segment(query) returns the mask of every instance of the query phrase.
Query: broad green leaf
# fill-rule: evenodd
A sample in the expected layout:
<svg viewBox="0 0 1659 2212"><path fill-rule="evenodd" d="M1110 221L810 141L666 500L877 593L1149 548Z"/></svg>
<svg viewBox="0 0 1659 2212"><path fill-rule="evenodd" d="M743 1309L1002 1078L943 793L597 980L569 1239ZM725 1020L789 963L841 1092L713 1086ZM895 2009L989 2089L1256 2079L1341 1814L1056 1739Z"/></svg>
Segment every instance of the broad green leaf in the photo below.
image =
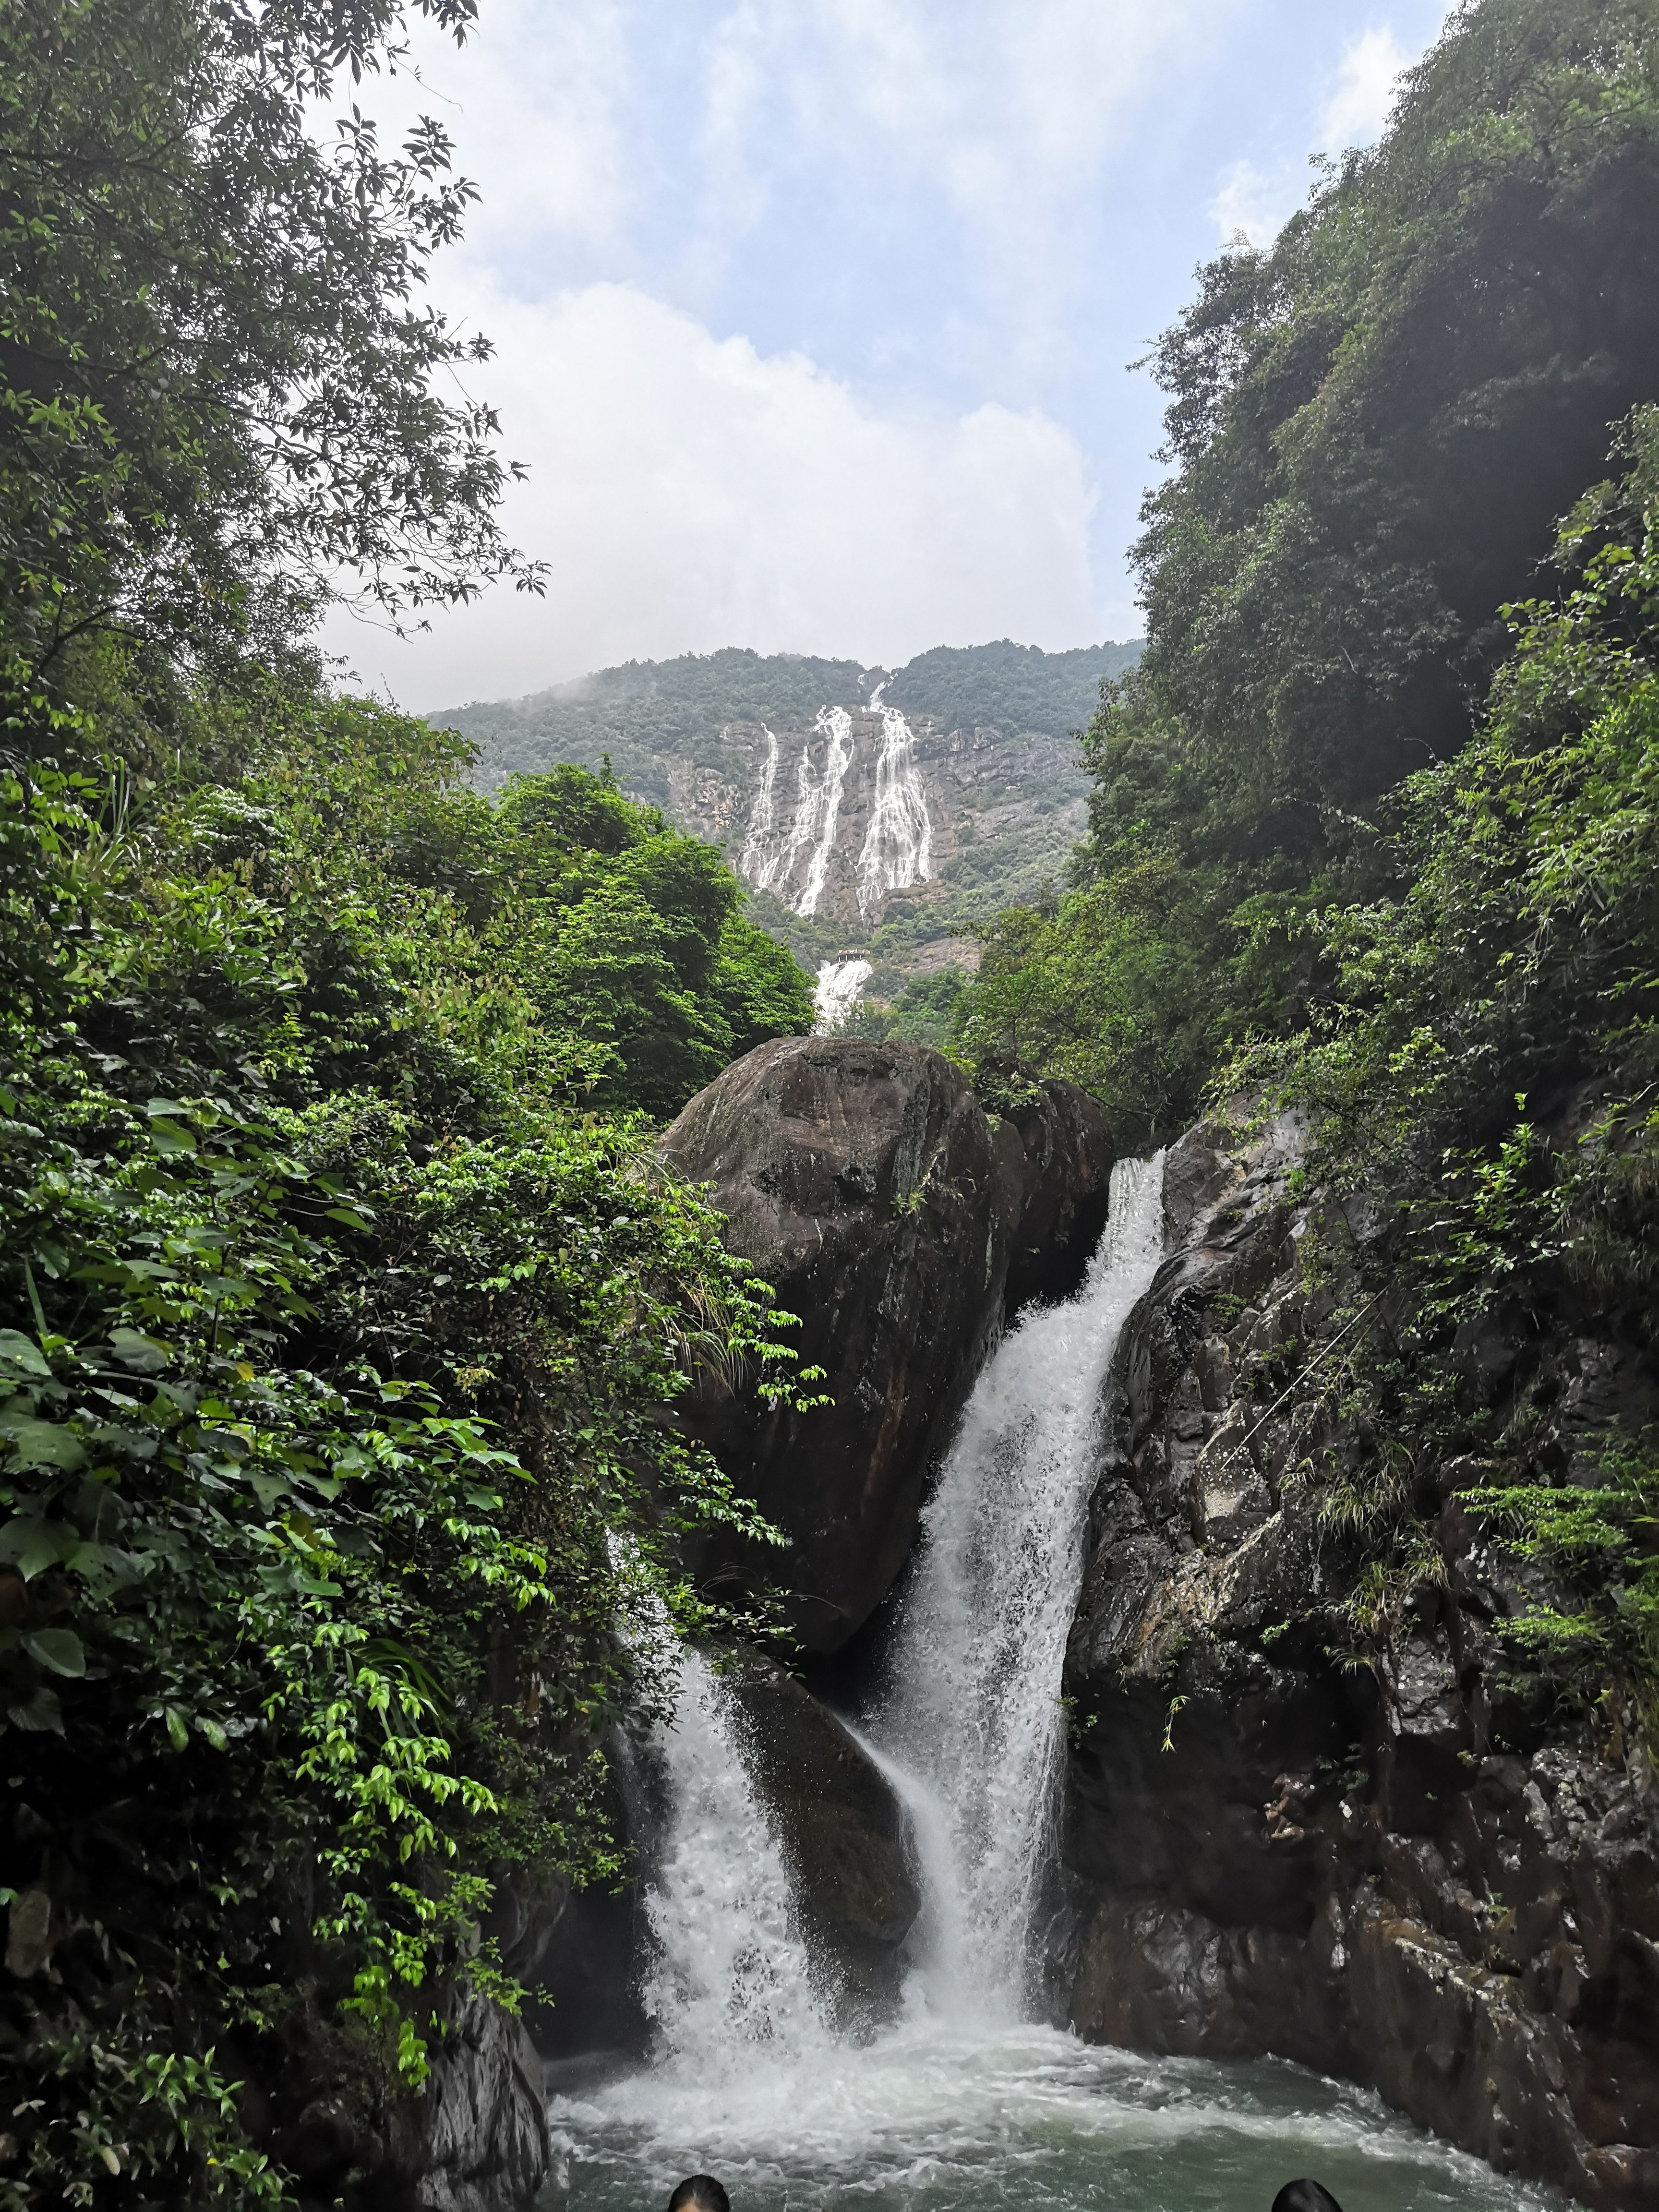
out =
<svg viewBox="0 0 1659 2212"><path fill-rule="evenodd" d="M62 1735L64 1731L61 1705L56 1692L43 1684L28 1701L12 1705L8 1709L8 1718L14 1726L29 1732L52 1732Z"/></svg>
<svg viewBox="0 0 1659 2212"><path fill-rule="evenodd" d="M111 1331L110 1339L113 1356L120 1364L134 1372L148 1375L159 1372L171 1356L171 1348L158 1340L127 1328L116 1328Z"/></svg>
<svg viewBox="0 0 1659 2212"><path fill-rule="evenodd" d="M87 1453L82 1443L67 1429L34 1416L0 1415L0 1437L9 1443L15 1455L15 1463L22 1468L54 1468L71 1472L86 1464Z"/></svg>
<svg viewBox="0 0 1659 2212"><path fill-rule="evenodd" d="M0 1527L0 1560L15 1564L27 1583L50 1567L62 1564L79 1547L78 1533L67 1523L35 1516L21 1516Z"/></svg>
<svg viewBox="0 0 1659 2212"><path fill-rule="evenodd" d="M18 1330L0 1328L0 1361L33 1377L50 1379L52 1372L51 1367L36 1343Z"/></svg>
<svg viewBox="0 0 1659 2212"><path fill-rule="evenodd" d="M68 1677L81 1678L86 1672L85 1653L79 1637L70 1630L49 1627L24 1634L24 1648L37 1662L50 1671Z"/></svg>

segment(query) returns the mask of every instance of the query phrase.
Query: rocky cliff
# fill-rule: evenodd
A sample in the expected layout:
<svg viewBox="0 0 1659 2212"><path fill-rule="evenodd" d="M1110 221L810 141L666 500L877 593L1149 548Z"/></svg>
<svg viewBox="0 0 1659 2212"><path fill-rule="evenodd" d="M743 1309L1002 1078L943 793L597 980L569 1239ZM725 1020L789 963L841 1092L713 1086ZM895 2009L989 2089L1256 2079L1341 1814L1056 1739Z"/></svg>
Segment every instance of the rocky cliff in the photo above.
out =
<svg viewBox="0 0 1659 2212"><path fill-rule="evenodd" d="M1119 1348L1085 1587L1068 1650L1066 1687L1082 1724L1072 1759L1064 1852L1073 1917L1054 1963L1063 2008L1085 2036L1156 2050L1218 2055L1275 2052L1370 2083L1416 2118L1504 2168L1557 2178L1589 2203L1631 2209L1659 2201L1659 1793L1641 1750L1610 1756L1607 1723L1522 1699L1509 1678L1498 1632L1525 1598L1457 1500L1472 1472L1459 1463L1415 1470L1437 1537L1394 1636L1364 1648L1344 1607L1365 1566L1314 1466L1376 1455L1379 1439L1346 1432L1325 1392L1279 1383L1284 1361L1333 1356L1350 1285L1340 1267L1311 1287L1300 1254L1313 1220L1294 1183L1300 1133L1285 1123L1245 1144L1200 1130L1172 1150L1168 1164L1169 1256ZM1644 1411L1650 1386L1623 1346L1569 1335L1528 1340L1469 1331L1466 1384L1530 1408L1535 1451L1567 1467L1611 1411Z"/></svg>
<svg viewBox="0 0 1659 2212"><path fill-rule="evenodd" d="M1114 643L1054 654L1006 643L927 653L896 672L846 661L732 650L606 670L526 699L458 707L431 717L478 745L476 780L484 790L562 762L613 771L627 791L660 806L678 827L715 843L757 892L757 916L790 943L810 968L839 950L868 950L896 975L973 957L971 945L952 935L963 921L1030 898L1060 878L1083 825L1087 786L1073 735L1095 712L1101 682L1133 665L1139 645ZM926 823L926 851L889 842L892 795L906 787L915 831ZM895 717L902 722L908 748L902 763L894 758Z"/></svg>
<svg viewBox="0 0 1659 2212"><path fill-rule="evenodd" d="M709 1553L704 1572L747 1565L787 1586L792 1625L809 1650L836 1650L872 1613L909 1554L927 1469L945 1443L1009 1300L1073 1287L1103 1224L1112 1154L1099 1109L1070 1085L1048 1085L1017 1124L988 1119L958 1067L926 1047L828 1039L779 1041L757 1048L692 1100L661 1140L663 1158L689 1180L705 1184L728 1222L727 1242L774 1284L781 1308L799 1316L801 1364L822 1370L829 1403L799 1414L708 1381L685 1407L685 1419L791 1544L787 1563Z"/></svg>

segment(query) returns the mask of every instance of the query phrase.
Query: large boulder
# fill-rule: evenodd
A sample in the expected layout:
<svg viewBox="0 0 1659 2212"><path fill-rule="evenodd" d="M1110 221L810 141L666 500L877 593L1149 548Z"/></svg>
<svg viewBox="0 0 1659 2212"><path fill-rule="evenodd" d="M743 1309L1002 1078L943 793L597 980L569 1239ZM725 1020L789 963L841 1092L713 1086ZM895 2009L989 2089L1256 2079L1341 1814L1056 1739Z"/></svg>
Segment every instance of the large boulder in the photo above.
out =
<svg viewBox="0 0 1659 2212"><path fill-rule="evenodd" d="M706 1381L685 1408L689 1422L793 1546L781 1578L791 1586L793 1624L809 1650L834 1650L868 1617L896 1575L912 1544L927 1468L946 1440L999 1319L1024 1180L1016 1133L988 1121L962 1073L940 1054L917 1046L839 1039L775 1041L751 1051L689 1103L661 1141L664 1159L690 1180L706 1184L728 1223L727 1243L773 1283L781 1308L802 1318L796 1342L802 1364L822 1367L831 1404L796 1414Z"/></svg>
<svg viewBox="0 0 1659 2212"><path fill-rule="evenodd" d="M834 1651L856 1631L886 1593L911 1548L928 1467L944 1448L1004 1312L1013 1257L1022 1295L1045 1287L1044 1259L1057 1246L1065 1267L1097 1230L1111 1159L1097 1109L1069 1086L1050 1086L1018 1126L988 1117L960 1070L939 1053L908 1043L817 1038L776 1041L755 1048L690 1103L660 1142L663 1159L690 1181L706 1185L727 1221L726 1242L775 1285L781 1307L802 1320L795 1340L802 1364L823 1368L830 1404L798 1415L706 1379L683 1407L685 1420L792 1544L787 1564L712 1553L700 1563L705 1572L756 1569L789 1585L792 1625L808 1650Z"/></svg>
<svg viewBox="0 0 1659 2212"><path fill-rule="evenodd" d="M895 1792L869 1753L834 1713L787 1671L758 1653L750 1653L729 1678L750 1774L793 1877L803 1933L842 2026L872 2025L896 2006L901 1978L899 1949L921 1907L909 1824Z"/></svg>
<svg viewBox="0 0 1659 2212"><path fill-rule="evenodd" d="M1012 1121L1021 1144L1024 1168L1022 1204L1010 1258L1004 1301L1010 1317L1033 1297L1050 1299L1071 1296L1080 1285L1104 1227L1115 1152L1106 1120L1096 1101L1074 1085L1050 1079L1028 1103L1012 1111Z"/></svg>

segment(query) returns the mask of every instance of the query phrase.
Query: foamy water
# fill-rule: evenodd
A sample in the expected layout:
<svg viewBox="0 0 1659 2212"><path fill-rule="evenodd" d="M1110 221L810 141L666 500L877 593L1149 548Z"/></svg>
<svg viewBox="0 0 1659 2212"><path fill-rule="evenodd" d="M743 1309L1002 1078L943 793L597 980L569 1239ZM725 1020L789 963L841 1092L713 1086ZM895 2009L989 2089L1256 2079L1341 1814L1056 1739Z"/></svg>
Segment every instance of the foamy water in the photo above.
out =
<svg viewBox="0 0 1659 2212"><path fill-rule="evenodd" d="M1075 1299L1027 1316L1000 1346L977 1382L924 1519L922 1550L893 1637L889 1694L858 1728L908 1812L924 1905L906 1945L907 1978L899 2019L866 2042L837 2035L795 1923L787 1866L756 1791L723 1688L696 1655L688 1658L677 1726L659 1736L669 1813L651 1849L646 1910L653 1942L641 1984L656 2038L647 2062L580 2061L559 2069L551 2088L556 2165L539 2203L552 2212L643 2212L694 2170L718 2173L738 2212L811 2212L846 2202L914 2212L1266 2212L1284 2181L1311 2173L1351 2212L1538 2212L1567 2200L1498 2176L1389 2114L1376 2098L1287 2064L1157 2058L1095 2046L1031 2018L1035 1909L1052 1855L1061 1747L1060 1667L1079 1584L1103 1383L1120 1331L1155 1270L1161 1249L1162 1163L1124 1163L1115 1176L1108 1231Z"/></svg>

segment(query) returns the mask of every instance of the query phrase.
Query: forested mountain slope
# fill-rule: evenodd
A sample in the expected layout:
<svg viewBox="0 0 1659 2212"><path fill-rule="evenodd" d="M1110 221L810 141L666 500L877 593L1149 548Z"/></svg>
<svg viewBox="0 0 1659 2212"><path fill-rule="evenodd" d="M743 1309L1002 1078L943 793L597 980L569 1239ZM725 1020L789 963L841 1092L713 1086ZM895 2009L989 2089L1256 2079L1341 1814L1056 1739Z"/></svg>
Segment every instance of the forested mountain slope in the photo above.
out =
<svg viewBox="0 0 1659 2212"><path fill-rule="evenodd" d="M497 790L514 775L567 760L599 771L607 759L622 788L658 805L679 826L718 844L757 892L756 917L811 965L836 952L868 949L895 988L906 974L964 954L953 933L1059 883L1085 823L1087 783L1074 738L1098 708L1101 684L1133 665L1139 646L1114 644L1052 653L1005 642L969 648L936 647L895 672L842 661L732 650L607 670L523 700L442 710L428 719L465 735L479 750L475 777L480 789ZM909 817L892 811L896 795L908 800ZM882 809L891 817L884 849Z"/></svg>

